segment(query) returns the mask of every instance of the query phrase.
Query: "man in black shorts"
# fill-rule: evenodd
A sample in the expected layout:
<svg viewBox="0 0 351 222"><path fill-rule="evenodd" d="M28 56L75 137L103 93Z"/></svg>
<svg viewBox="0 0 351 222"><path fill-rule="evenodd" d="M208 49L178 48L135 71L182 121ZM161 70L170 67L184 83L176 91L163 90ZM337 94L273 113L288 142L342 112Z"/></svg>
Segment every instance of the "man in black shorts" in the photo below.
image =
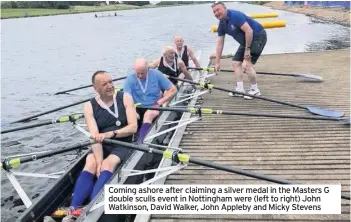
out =
<svg viewBox="0 0 351 222"><path fill-rule="evenodd" d="M247 93L251 95L259 96L261 93L257 85L256 71L255 71L253 66L257 61L261 54L267 42L267 36L265 31L261 24L239 11L227 9L223 2L215 2L211 7L216 18L220 20L218 27L218 35L216 47L216 61L215 70L220 72L220 60L223 50L225 34L232 36L240 45L237 51L233 57L233 69L235 73L237 83L234 91L245 92L243 84L243 72L247 74L250 82L250 86ZM239 94L229 93L229 96L243 96ZM245 99L252 99L252 97L244 96Z"/></svg>

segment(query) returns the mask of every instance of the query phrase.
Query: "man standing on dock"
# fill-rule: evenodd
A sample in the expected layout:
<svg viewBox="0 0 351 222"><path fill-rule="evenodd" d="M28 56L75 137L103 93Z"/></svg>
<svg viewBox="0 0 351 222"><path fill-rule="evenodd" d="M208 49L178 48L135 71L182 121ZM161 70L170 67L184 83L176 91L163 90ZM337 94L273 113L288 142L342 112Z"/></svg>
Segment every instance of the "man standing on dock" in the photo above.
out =
<svg viewBox="0 0 351 222"><path fill-rule="evenodd" d="M162 106L167 104L173 97L176 93L177 89L168 79L164 77L163 73L155 69L149 67L147 62L145 58L140 58L135 61L134 69L133 73L129 74L124 84L124 92L132 98L135 104L140 104L143 106ZM137 112L139 116L143 123L139 131L138 140L138 144L142 144L145 136L149 130L154 119L159 115L159 111L155 110L151 110L139 109L137 107ZM160 93L163 91L163 95Z"/></svg>
<svg viewBox="0 0 351 222"><path fill-rule="evenodd" d="M245 93L243 82L243 71L247 74L251 85L249 89L248 94L257 96L261 95L259 88L258 90L256 72L253 66L257 61L261 54L267 42L267 36L265 31L261 24L247 16L243 13L239 11L227 9L224 3L217 1L211 7L216 18L220 20L218 27L218 35L216 47L215 71L220 71L220 60L223 50L225 34L232 36L240 45L232 59L233 61L233 69L235 73L237 83L235 90L236 91ZM229 93L229 96L242 96L241 94ZM245 99L252 99L252 97L244 96Z"/></svg>

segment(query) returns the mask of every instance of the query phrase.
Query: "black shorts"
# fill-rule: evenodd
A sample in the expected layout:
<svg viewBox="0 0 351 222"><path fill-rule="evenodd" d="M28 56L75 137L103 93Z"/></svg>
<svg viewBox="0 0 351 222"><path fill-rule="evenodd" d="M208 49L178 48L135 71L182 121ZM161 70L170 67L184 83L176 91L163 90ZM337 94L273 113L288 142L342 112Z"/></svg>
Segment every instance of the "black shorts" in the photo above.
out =
<svg viewBox="0 0 351 222"><path fill-rule="evenodd" d="M262 30L259 35L253 37L253 38L251 46L251 60L252 64L256 64L256 63L262 52L265 46L267 41L267 37L266 32L265 30ZM241 45L240 45L238 49L232 59L234 61L238 61L243 62L244 60L245 46Z"/></svg>
<svg viewBox="0 0 351 222"><path fill-rule="evenodd" d="M136 107L136 111L140 118L138 121L138 126L140 127L142 122L143 122L144 115L147 110L148 109L143 109Z"/></svg>
<svg viewBox="0 0 351 222"><path fill-rule="evenodd" d="M128 148L120 145L104 144L102 144L103 148L103 159L106 159L110 154L115 155L119 157L121 161L121 162L125 160L130 152L131 152L131 149ZM93 153L92 149L90 152L91 153Z"/></svg>
<svg viewBox="0 0 351 222"><path fill-rule="evenodd" d="M125 147L120 145L117 145L103 144L103 153L104 159L107 158L110 154L115 155L119 157L121 161L124 161L128 155L131 150L131 149Z"/></svg>

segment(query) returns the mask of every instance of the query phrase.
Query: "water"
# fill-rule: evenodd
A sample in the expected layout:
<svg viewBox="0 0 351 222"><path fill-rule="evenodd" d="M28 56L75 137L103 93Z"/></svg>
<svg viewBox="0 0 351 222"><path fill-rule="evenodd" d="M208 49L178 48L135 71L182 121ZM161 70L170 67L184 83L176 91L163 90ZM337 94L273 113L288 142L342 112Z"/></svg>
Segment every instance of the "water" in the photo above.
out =
<svg viewBox="0 0 351 222"><path fill-rule="evenodd" d="M70 95L53 95L55 92L89 84L92 73L100 68L110 72L114 78L125 76L132 68L134 60L138 57L145 57L150 61L159 57L164 46L172 43L172 37L177 34L183 35L186 43L196 50L202 49L201 65L205 66L208 62L208 56L215 51L216 33L209 32L211 25L218 23L208 4L125 11L119 12L124 16L95 19L93 13L5 20L1 21L2 52L1 65L1 126L5 127L12 121L41 112L91 97L93 92L92 88L77 91ZM317 22L306 16L277 10L279 17L265 20L286 20L287 28L268 29L268 41L263 54L269 54L323 50L350 47L349 28L338 25ZM68 124L53 125L2 135L1 149L2 157L24 153L54 149L87 139ZM1 186L1 221L12 221L25 209L18 196L2 172ZM27 172L48 173L64 170L77 159L75 151L26 164L17 170ZM34 203L38 196L50 187L54 180L23 177L17 177L27 193ZM263 6L235 3L228 3L227 7L237 9L247 13L261 13L274 11ZM62 115L82 111L81 105L40 117L42 121ZM224 54L235 53L237 46L233 39L227 36L224 49ZM115 85L122 86L123 82L119 81Z"/></svg>

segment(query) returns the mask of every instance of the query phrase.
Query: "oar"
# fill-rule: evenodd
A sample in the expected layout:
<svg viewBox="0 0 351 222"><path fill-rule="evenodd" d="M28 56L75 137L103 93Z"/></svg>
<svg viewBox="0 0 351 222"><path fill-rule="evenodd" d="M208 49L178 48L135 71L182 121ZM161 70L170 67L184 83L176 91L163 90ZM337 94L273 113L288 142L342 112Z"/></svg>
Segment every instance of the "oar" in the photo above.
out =
<svg viewBox="0 0 351 222"><path fill-rule="evenodd" d="M14 123L27 122L37 117L52 113L63 109L71 107L77 105L81 104L90 100L91 98L87 99L81 101L75 102L75 103L63 106L50 110L37 114L24 118L21 119L13 122L11 122L11 124Z"/></svg>
<svg viewBox="0 0 351 222"><path fill-rule="evenodd" d="M320 120L335 121L340 122L345 125L350 125L350 119L348 118L332 118L328 117L312 116L307 116L285 115L266 114L254 113L245 113L235 112L223 110L215 110L208 108L198 108L194 107L186 108L176 108L162 107L142 106L138 106L138 108L153 110L177 112L187 112L200 115L205 114L229 115L249 116L262 117L282 118L293 119L303 119L316 120Z"/></svg>
<svg viewBox="0 0 351 222"><path fill-rule="evenodd" d="M44 122L31 125L14 128L6 130L1 131L1 134L5 134L7 133L14 132L26 129L29 129L42 126L59 123L62 123L71 121L75 121L79 119L84 117L84 115L82 114L71 114L73 115L68 115L62 116L59 118L55 120L49 120Z"/></svg>
<svg viewBox="0 0 351 222"><path fill-rule="evenodd" d="M50 151L44 152L46 153L41 153L29 156L15 158L11 159L7 159L3 160L1 164L0 163L0 168L7 170L9 170L12 168L17 167L24 163L33 161L47 157L57 154L59 154L71 151L77 149L97 143L93 141L89 141L87 142L86 142L70 146L67 147L62 149L57 149Z"/></svg>
<svg viewBox="0 0 351 222"><path fill-rule="evenodd" d="M315 81L319 81L319 82L323 81L323 77L311 74L301 74L287 73L283 73L265 72L255 72L258 74L266 75L283 76L291 76L293 77L306 79ZM212 72L214 71L214 68L201 68L191 67L187 67L188 69L201 70ZM232 70L222 70L222 69L219 71L224 72L235 72Z"/></svg>
<svg viewBox="0 0 351 222"><path fill-rule="evenodd" d="M84 103L84 102L88 102L91 98L76 102L75 103L63 106L50 110L37 114L24 118L21 119L16 121L12 122L11 123L27 122L37 117L45 115L51 113L67 108ZM116 92L121 91L124 89L120 89L118 88L117 87Z"/></svg>
<svg viewBox="0 0 351 222"><path fill-rule="evenodd" d="M227 92L237 93L238 94L255 98L276 103L293 107L307 110L311 113L323 116L331 117L336 118L344 116L344 112L343 111L339 111L327 109L325 108L315 107L308 105L298 105L282 101L275 100L260 96L256 96L241 92L237 91L214 86L213 84L209 84L201 82L199 83L192 81L184 79L174 77L170 76L169 78L171 78L180 81L187 82L193 84L198 85L203 88L211 89L215 89Z"/></svg>
<svg viewBox="0 0 351 222"><path fill-rule="evenodd" d="M162 151L154 148L149 148L145 146L141 146L116 140L108 139L104 139L103 143L108 144L117 145L121 145L128 148L141 151L146 153L150 153L154 154L161 155L166 158L173 160L174 162L191 163L216 169L221 170L228 172L246 176L258 179L276 183L281 184L301 184L297 182L281 179L266 175L262 174L255 173L248 171L227 166L218 164L212 162L188 156L190 155L177 153L177 151L172 152L171 150ZM341 197L344 199L350 200L350 196L345 194L341 194Z"/></svg>
<svg viewBox="0 0 351 222"><path fill-rule="evenodd" d="M87 88L93 86L92 84L90 85L88 85L75 88L63 91L57 92L53 95L63 94L69 92L75 91L81 89ZM116 81L125 79L127 76L123 76L125 77L121 77L113 79L112 80L112 81Z"/></svg>

